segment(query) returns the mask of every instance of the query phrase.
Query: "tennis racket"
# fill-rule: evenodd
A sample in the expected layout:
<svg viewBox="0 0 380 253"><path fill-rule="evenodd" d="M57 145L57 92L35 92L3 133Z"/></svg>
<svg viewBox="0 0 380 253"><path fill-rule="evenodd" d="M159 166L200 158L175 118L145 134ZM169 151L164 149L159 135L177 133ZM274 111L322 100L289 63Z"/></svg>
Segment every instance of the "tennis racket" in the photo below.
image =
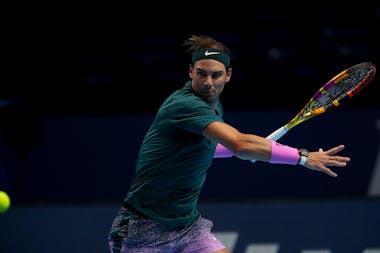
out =
<svg viewBox="0 0 380 253"><path fill-rule="evenodd" d="M315 93L304 107L290 121L273 132L265 138L276 141L283 136L290 130L301 123L324 113L331 109L339 106L343 103L357 95L360 91L370 83L376 72L376 68L374 64L370 62L363 62L352 66L344 70L335 76L326 83ZM257 160L252 160L250 161L254 162Z"/></svg>

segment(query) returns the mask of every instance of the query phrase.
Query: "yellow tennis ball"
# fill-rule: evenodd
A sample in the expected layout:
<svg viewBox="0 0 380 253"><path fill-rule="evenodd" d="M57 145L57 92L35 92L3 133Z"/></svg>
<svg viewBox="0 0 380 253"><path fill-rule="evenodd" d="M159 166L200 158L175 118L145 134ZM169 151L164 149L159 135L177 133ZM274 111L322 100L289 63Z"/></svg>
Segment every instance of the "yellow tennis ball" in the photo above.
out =
<svg viewBox="0 0 380 253"><path fill-rule="evenodd" d="M0 213L3 213L7 211L10 206L10 204L11 202L9 197L7 193L3 191L0 191Z"/></svg>

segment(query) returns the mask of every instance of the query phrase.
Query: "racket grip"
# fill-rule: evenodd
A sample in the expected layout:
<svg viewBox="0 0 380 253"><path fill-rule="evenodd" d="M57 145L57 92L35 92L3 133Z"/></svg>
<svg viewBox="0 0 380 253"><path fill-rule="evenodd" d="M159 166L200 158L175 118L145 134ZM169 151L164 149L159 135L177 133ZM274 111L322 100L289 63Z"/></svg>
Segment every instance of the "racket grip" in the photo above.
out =
<svg viewBox="0 0 380 253"><path fill-rule="evenodd" d="M277 141L279 139L288 132L288 128L285 126L283 126L273 132L265 138L275 141Z"/></svg>
<svg viewBox="0 0 380 253"><path fill-rule="evenodd" d="M279 128L266 137L266 139L273 140L273 141L277 141L279 139L288 132L289 129L285 126L283 126ZM256 160L251 160L252 163L256 162Z"/></svg>

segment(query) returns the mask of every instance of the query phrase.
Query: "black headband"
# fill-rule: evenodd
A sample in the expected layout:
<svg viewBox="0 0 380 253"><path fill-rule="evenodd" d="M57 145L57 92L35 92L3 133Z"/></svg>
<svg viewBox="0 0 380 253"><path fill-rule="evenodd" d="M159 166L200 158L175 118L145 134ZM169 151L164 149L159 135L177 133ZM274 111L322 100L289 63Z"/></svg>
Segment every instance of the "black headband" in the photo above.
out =
<svg viewBox="0 0 380 253"><path fill-rule="evenodd" d="M224 64L226 68L229 68L230 62L230 56L225 52L217 49L209 48L201 48L203 49L199 49L192 52L192 63L193 65L196 61L204 59L213 59L218 61Z"/></svg>

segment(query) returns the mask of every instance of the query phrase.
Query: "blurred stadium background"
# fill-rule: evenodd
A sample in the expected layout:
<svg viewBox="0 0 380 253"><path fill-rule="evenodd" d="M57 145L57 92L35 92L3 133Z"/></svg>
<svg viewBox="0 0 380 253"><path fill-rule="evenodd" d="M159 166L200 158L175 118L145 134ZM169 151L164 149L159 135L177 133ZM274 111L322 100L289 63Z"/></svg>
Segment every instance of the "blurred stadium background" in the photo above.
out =
<svg viewBox="0 0 380 253"><path fill-rule="evenodd" d="M129 185L140 142L157 108L169 93L182 86L188 77L189 58L181 44L190 35L210 35L228 44L232 51L233 77L222 96L226 120L244 131L266 135L292 117L321 85L343 69L365 60L380 65L379 27L380 23L380 5L374 1L362 1L352 6L315 8L312 3L293 8L257 7L197 4L186 7L172 6L164 11L158 11L155 5L146 4L137 8L89 6L82 10L65 6L66 13L53 8L48 12L28 12L26 8L13 17L22 21L4 29L7 52L4 56L4 77L0 90L0 188L9 192L13 204L8 212L0 215L0 252L107 252L107 231ZM215 160L202 193L200 207L203 213L215 221L216 232L237 253L293 253L380 252L380 138L380 84L377 75L374 81L356 98L332 113L314 119L285 136L283 142L293 146L303 146L311 149L345 143L352 161L348 167L337 171L340 176L336 179L290 166L275 166L262 163L250 164L233 158ZM217 8L216 13L206 11Z"/></svg>

